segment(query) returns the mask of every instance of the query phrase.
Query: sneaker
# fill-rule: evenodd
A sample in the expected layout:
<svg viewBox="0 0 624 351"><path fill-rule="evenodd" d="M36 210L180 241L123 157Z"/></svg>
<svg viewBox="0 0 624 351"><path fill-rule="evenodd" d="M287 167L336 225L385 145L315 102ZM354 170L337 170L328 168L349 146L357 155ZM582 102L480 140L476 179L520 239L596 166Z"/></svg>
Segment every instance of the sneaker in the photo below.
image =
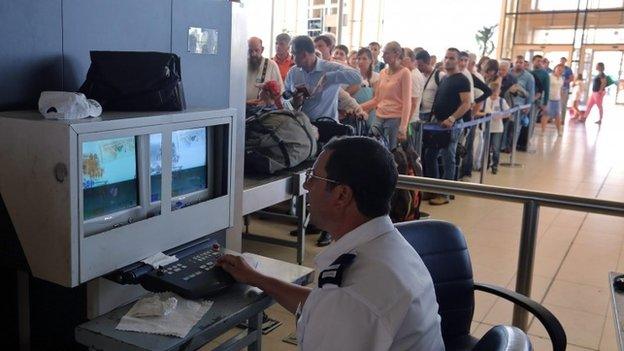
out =
<svg viewBox="0 0 624 351"><path fill-rule="evenodd" d="M429 192L422 192L422 195L421 200L424 201L432 199L438 196L437 195L437 194Z"/></svg>
<svg viewBox="0 0 624 351"><path fill-rule="evenodd" d="M324 231L322 231L320 236L317 241L316 244L318 247L322 247L327 246L331 244L332 239L328 232Z"/></svg>
<svg viewBox="0 0 624 351"><path fill-rule="evenodd" d="M305 231L305 235L308 235L317 234L321 232L321 230L312 224L308 224ZM296 237L298 233L298 230L296 229L289 232L290 237L291 236Z"/></svg>
<svg viewBox="0 0 624 351"><path fill-rule="evenodd" d="M492 174L496 175L497 173L497 167L493 167L492 170Z"/></svg>
<svg viewBox="0 0 624 351"><path fill-rule="evenodd" d="M435 206L437 206L447 204L450 202L449 198L446 196L440 195L430 200L429 199L429 204Z"/></svg>

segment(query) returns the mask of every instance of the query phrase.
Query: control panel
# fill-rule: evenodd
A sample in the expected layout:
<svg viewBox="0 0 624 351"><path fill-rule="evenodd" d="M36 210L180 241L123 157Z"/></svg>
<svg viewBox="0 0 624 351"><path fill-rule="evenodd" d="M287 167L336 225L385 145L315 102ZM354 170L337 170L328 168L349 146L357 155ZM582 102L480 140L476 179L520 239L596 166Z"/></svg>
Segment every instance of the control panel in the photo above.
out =
<svg viewBox="0 0 624 351"><path fill-rule="evenodd" d="M144 288L154 292L171 291L185 298L194 299L204 298L215 295L230 287L235 282L233 278L220 267L216 267L216 262L223 254L222 248L218 243L214 243L178 260L178 261L151 271L141 277L139 281Z"/></svg>

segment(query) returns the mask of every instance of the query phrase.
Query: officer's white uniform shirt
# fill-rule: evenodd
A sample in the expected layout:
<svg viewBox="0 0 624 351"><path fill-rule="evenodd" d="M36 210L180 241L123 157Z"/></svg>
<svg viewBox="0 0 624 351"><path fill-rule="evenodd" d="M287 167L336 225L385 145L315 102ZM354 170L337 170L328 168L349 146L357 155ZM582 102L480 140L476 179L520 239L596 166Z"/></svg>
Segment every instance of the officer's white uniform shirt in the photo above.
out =
<svg viewBox="0 0 624 351"><path fill-rule="evenodd" d="M440 327L440 319L433 284L428 270L416 252L395 228L387 215L371 220L343 236L315 258L316 269L321 272L328 267L342 254L353 253L357 255L352 264L344 272L341 287L331 284L312 290L303 307L297 326L297 333L300 349L304 351L316 350L323 351L342 350L424 350L429 351L444 350Z"/></svg>

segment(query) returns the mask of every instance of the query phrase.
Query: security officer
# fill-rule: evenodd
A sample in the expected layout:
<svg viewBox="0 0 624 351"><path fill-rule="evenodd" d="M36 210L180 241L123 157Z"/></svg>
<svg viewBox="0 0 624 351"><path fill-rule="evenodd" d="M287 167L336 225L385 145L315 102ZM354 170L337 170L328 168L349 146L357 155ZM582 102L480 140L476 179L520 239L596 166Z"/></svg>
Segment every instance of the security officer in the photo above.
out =
<svg viewBox="0 0 624 351"><path fill-rule="evenodd" d="M421 258L394 227L389 217L390 202L398 177L392 155L378 141L363 137L349 137L334 140L326 145L306 179L304 186L309 193L311 222L330 233L335 242L315 258L315 265L319 273L318 286L312 289L291 284L263 275L252 268L240 257L224 256L218 263L238 281L260 288L288 310L298 315L297 336L301 350L444 350L437 304L432 280Z"/></svg>

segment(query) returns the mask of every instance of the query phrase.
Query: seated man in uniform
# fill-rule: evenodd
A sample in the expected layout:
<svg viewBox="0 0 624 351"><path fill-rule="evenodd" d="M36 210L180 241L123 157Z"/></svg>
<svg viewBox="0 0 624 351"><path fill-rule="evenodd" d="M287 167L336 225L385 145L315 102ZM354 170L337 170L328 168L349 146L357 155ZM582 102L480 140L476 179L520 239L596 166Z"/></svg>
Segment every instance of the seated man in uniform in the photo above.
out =
<svg viewBox="0 0 624 351"><path fill-rule="evenodd" d="M218 263L238 281L260 288L288 310L298 315L297 336L301 350L444 350L435 292L431 277L420 257L395 228L389 218L390 200L396 185L398 176L392 155L377 141L364 137L346 137L329 141L307 176L304 186L309 192L311 220L316 226L330 233L335 242L315 258L315 265L319 273L318 286L312 289L284 282L261 274L249 266L242 258L226 255Z"/></svg>

